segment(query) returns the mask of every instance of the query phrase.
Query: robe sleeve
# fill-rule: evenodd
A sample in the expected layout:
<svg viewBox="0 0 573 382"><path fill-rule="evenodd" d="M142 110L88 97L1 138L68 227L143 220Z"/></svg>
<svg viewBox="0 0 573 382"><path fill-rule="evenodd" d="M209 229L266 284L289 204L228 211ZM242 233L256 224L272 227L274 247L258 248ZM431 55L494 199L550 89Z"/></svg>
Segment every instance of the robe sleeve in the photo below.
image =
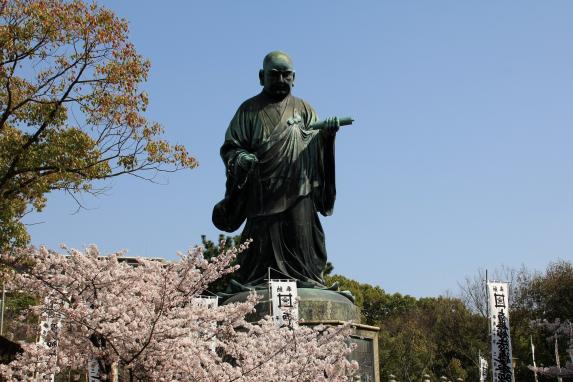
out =
<svg viewBox="0 0 573 382"><path fill-rule="evenodd" d="M231 121L225 135L225 140L220 152L222 158L225 165L227 179L226 186L225 198L215 205L212 218L214 225L223 231L230 232L237 230L244 221L247 215L248 201L247 192L249 184L249 173L237 165L238 158L242 155L252 152L253 143L252 138L253 133L252 130L253 125L250 120L252 117L249 112L240 107Z"/></svg>
<svg viewBox="0 0 573 382"><path fill-rule="evenodd" d="M222 158L225 165L228 180L230 179L233 185L241 188L247 180L248 173L239 167L237 163L241 155L253 152L252 145L252 125L249 120L251 116L240 107L231 121L225 135L225 140L220 152Z"/></svg>
<svg viewBox="0 0 573 382"><path fill-rule="evenodd" d="M320 181L318 188L313 193L313 199L316 209L324 216L328 216L332 215L336 196L335 173L335 136L327 136L319 132L316 138L319 139L318 160L316 165L318 166L317 171L319 175ZM307 126L319 120L317 113L307 102L304 103L305 113L305 125Z"/></svg>
<svg viewBox="0 0 573 382"><path fill-rule="evenodd" d="M335 173L335 136L326 137L322 134L320 134L320 138L322 141L322 166L321 168L323 181L319 187L319 191L315 196L315 205L318 211L324 216L330 216L333 212L336 196Z"/></svg>

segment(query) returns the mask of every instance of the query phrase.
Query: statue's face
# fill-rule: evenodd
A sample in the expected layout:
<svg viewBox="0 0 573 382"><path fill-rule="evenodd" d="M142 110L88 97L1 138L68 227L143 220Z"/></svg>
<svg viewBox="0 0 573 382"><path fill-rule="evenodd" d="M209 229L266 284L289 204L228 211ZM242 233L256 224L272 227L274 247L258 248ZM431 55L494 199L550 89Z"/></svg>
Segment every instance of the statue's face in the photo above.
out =
<svg viewBox="0 0 573 382"><path fill-rule="evenodd" d="M268 62L260 73L259 76L265 92L276 98L283 98L290 94L292 88L294 83L295 75L292 62L288 56L280 54L282 55L273 56Z"/></svg>

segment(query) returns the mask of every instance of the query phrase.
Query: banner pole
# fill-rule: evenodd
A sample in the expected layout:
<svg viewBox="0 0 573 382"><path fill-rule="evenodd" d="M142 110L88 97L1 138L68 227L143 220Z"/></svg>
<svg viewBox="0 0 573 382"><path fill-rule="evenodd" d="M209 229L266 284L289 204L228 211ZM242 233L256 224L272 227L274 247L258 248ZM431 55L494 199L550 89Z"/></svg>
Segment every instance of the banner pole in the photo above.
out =
<svg viewBox="0 0 573 382"><path fill-rule="evenodd" d="M271 291L272 293L271 286L271 269L272 268L268 267L268 277L267 281L268 285L268 296L269 312L269 316L271 316L273 315L272 306L272 300Z"/></svg>
<svg viewBox="0 0 573 382"><path fill-rule="evenodd" d="M535 382L538 382L537 372L536 368L536 364L534 350L535 352L534 347L532 339L532 337L530 334L530 342L532 354L532 359L534 370L534 378Z"/></svg>
<svg viewBox="0 0 573 382"><path fill-rule="evenodd" d="M3 335L4 320L5 302L6 297L5 288L5 282L3 282L2 289L2 304L0 316L0 335Z"/></svg>
<svg viewBox="0 0 573 382"><path fill-rule="evenodd" d="M482 363L481 358L481 351L482 350L478 349L478 362L479 380L480 382L484 382L483 379Z"/></svg>

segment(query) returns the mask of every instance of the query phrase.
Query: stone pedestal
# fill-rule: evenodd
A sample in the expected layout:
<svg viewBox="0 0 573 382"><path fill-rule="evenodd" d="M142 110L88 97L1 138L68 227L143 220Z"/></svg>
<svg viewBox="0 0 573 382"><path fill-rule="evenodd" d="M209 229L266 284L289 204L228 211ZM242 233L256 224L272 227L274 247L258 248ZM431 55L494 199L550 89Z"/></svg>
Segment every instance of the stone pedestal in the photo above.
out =
<svg viewBox="0 0 573 382"><path fill-rule="evenodd" d="M307 288L297 288L299 300L299 317L302 325L328 325L333 326L340 325L346 322L353 322L353 331L350 341L357 345L356 350L351 353L350 359L358 362L360 366L359 374L354 381L367 382L380 382L379 367L378 342L378 327L360 324L360 315L358 309L349 298L338 292L330 290ZM256 312L247 318L255 322L270 314L270 301L267 289L260 289L255 292L262 298L255 308ZM244 302L251 292L240 292L226 299L223 304L227 304L235 302Z"/></svg>
<svg viewBox="0 0 573 382"><path fill-rule="evenodd" d="M297 288L299 300L299 319L306 321L350 321L358 323L360 317L357 308L350 299L335 291L309 288ZM264 289L260 289L255 291L261 298L259 304L255 307L256 311L255 315L248 318L254 320L259 320L270 314L270 302L268 290ZM235 302L244 302L251 292L246 291L235 294L224 301L223 305Z"/></svg>
<svg viewBox="0 0 573 382"><path fill-rule="evenodd" d="M360 366L359 372L353 381L360 382L380 382L379 364L378 333L380 328L373 326L358 324L352 324L353 332L351 335L350 342L356 345L356 349L351 353L349 358L358 362ZM332 326L341 325L345 323L344 321L318 321L314 322L303 322L302 325L327 325Z"/></svg>

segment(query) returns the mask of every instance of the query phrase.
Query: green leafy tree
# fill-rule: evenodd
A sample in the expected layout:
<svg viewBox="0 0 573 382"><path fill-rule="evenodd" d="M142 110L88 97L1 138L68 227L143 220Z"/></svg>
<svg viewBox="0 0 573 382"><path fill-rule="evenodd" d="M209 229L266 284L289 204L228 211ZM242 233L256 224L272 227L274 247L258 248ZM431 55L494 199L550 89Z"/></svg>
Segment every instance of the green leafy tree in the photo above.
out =
<svg viewBox="0 0 573 382"><path fill-rule="evenodd" d="M353 280L337 274L332 275L325 275L325 281L327 285L338 283L341 290L347 290L351 292L355 299L355 303L360 310L361 314L362 322L369 325L376 325L381 322L387 317L393 314L406 311L415 305L416 299L410 296L397 293L393 294L387 294L382 288Z"/></svg>
<svg viewBox="0 0 573 382"><path fill-rule="evenodd" d="M544 273L533 273L525 281L518 285L519 295L510 323L512 327L512 341L514 348L514 356L518 358L518 368L515 374L533 381L532 372L526 367L533 362L531 356L530 339L532 339L536 347L535 354L537 364L548 366L555 365L555 330L551 328L551 323L573 321L573 269L573 264L569 261L559 260L548 265ZM567 352L568 346L568 336L557 336L559 352L563 365L569 356Z"/></svg>
<svg viewBox="0 0 573 382"><path fill-rule="evenodd" d="M189 155L183 146L170 144L161 138L162 128L159 124L148 121L143 115L148 103L148 97L140 88L140 84L147 79L150 63L139 55L128 37L128 21L116 17L111 11L93 3L89 5L81 1L47 0L0 0L0 250L27 244L29 237L21 218L30 211L41 211L46 203L46 194L54 190L64 190L74 197L80 192L97 193L94 181L126 174L152 179L157 171L172 171L196 166L196 160Z"/></svg>
<svg viewBox="0 0 573 382"><path fill-rule="evenodd" d="M488 347L487 324L485 316L468 308L461 299L452 297L422 298L418 299L398 293L388 294L380 287L362 283L339 275L330 275L325 278L328 283L338 282L341 289L351 291L361 312L362 323L380 327L379 344L380 364L382 379L387 379L390 374L394 374L400 381L421 381L424 374L429 374L432 380L438 380L440 376L445 375L451 380L458 378L466 380L478 380L477 357L479 350L484 354Z"/></svg>
<svg viewBox="0 0 573 382"><path fill-rule="evenodd" d="M381 330L379 336L379 344L380 364L381 372L383 379L387 379L390 374L394 374L401 381L420 381L423 374L427 373L432 375L431 368L436 355L436 349L431 336L430 332L425 331L418 320L418 316L414 309L407 312L402 312L398 314L393 314L387 317L379 325Z"/></svg>
<svg viewBox="0 0 573 382"><path fill-rule="evenodd" d="M459 359L455 358L452 358L447 366L448 374L453 381L457 380L458 379L466 380L467 378L467 372L463 367L462 363Z"/></svg>
<svg viewBox="0 0 573 382"><path fill-rule="evenodd" d="M520 308L528 310L538 319L554 320L559 318L562 319L573 319L573 263L561 260L550 264L544 273L534 275L521 286L520 304Z"/></svg>
<svg viewBox="0 0 573 382"><path fill-rule="evenodd" d="M38 315L31 314L30 309L34 306L38 304L38 300L32 295L20 292L6 292L6 305L4 309L4 320L3 335L10 340L15 341L23 341L34 342L38 333L39 323Z"/></svg>
<svg viewBox="0 0 573 382"><path fill-rule="evenodd" d="M205 249L203 255L209 260L228 250L241 244L241 239L240 235L232 236L226 236L220 233L217 244L203 235L201 237L202 245ZM212 293L225 292L229 282L232 277L232 274L228 274L221 277L209 285L206 290ZM231 264L233 267L236 263L236 259Z"/></svg>
<svg viewBox="0 0 573 382"><path fill-rule="evenodd" d="M535 356L537 365L555 365L555 347L553 333L547 326L538 323L571 320L573 315L573 265L570 261L560 260L550 264L544 272L533 272L523 267L517 270L506 268L493 272L491 278L510 282L510 327L514 362L516 366L514 370L516 380L527 382L534 382L534 375L528 368L532 363L531 340L535 345ZM467 278L460 286L462 299L470 311L486 317L485 308L487 304L487 296L485 292L485 275L483 271L472 278ZM567 351L568 345L566 336L560 336L557 341L563 363L568 356Z"/></svg>
<svg viewBox="0 0 573 382"><path fill-rule="evenodd" d="M435 347L436 353L431 369L436 376L446 375L451 380L462 378L478 379L477 370L477 361L478 352L484 354L488 347L487 322L485 318L478 314L471 312L460 299L451 297L438 297L436 298L423 298L418 300L418 309L419 325L425 331L431 334L431 340Z"/></svg>

